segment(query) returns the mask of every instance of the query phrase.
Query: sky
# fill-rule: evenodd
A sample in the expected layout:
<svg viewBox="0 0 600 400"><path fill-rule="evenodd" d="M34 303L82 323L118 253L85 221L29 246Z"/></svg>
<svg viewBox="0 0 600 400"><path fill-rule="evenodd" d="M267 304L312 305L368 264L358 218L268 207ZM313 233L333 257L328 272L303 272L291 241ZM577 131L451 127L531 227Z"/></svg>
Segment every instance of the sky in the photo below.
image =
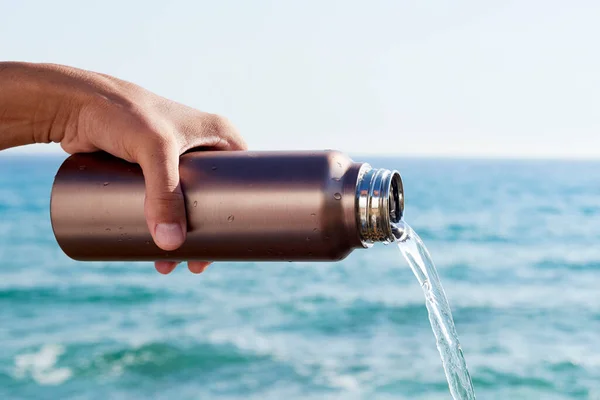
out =
<svg viewBox="0 0 600 400"><path fill-rule="evenodd" d="M284 1L244 0L178 1L22 1L0 0L0 59L65 64L110 74L133 82L166 97L206 111L225 115L237 126L252 150L338 149L349 153L457 157L519 157L600 158L600 2L596 0L494 1L460 0L405 1L401 0L342 1L326 0ZM57 145L26 146L19 151L60 151Z"/></svg>

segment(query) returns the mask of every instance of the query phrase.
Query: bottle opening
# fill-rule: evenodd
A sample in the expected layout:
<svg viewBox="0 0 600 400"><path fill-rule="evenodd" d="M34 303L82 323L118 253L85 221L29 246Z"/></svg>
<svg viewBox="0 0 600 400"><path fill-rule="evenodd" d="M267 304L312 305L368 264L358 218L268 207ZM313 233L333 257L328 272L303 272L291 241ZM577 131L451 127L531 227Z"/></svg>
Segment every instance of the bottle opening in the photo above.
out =
<svg viewBox="0 0 600 400"><path fill-rule="evenodd" d="M394 236L392 230L392 224L401 221L404 209L404 201L402 181L399 172L385 169L372 169L366 163L358 182L356 194L357 216L361 239L365 246L375 242L394 242Z"/></svg>
<svg viewBox="0 0 600 400"><path fill-rule="evenodd" d="M390 223L398 223L402 219L404 208L404 204L403 187L400 175L397 171L392 172L391 187L389 199L389 207Z"/></svg>

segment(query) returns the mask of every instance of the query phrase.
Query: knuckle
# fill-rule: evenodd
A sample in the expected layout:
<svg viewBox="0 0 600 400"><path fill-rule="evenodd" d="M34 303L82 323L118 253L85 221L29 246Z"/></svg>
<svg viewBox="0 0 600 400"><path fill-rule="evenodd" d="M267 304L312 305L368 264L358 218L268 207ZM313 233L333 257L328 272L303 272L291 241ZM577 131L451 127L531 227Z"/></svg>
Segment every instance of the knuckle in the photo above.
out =
<svg viewBox="0 0 600 400"><path fill-rule="evenodd" d="M168 153L174 146L174 140L172 136L162 131L151 128L147 130L147 136L148 146L154 151L164 154Z"/></svg>
<svg viewBox="0 0 600 400"><path fill-rule="evenodd" d="M232 123L226 118L222 116L215 114L208 114L205 118L203 122L203 127L206 132L215 136L221 137L225 137L229 136L229 132L235 130Z"/></svg>
<svg viewBox="0 0 600 400"><path fill-rule="evenodd" d="M166 129L162 129L146 121L139 121L136 128L132 130L132 134L123 140L126 144L129 153L133 155L136 160L141 161L157 161L171 156L178 151L178 145L172 134Z"/></svg>
<svg viewBox="0 0 600 400"><path fill-rule="evenodd" d="M183 197L169 194L158 194L146 196L145 209L146 218L150 221L154 221L158 223L164 222L169 223L185 221L185 205L183 201Z"/></svg>
<svg viewBox="0 0 600 400"><path fill-rule="evenodd" d="M180 184L178 174L164 168L164 165L160 165L160 160L149 161L154 164L153 168L146 172L145 178L148 190L147 197L153 200L162 201L178 201L183 199L183 195L180 189Z"/></svg>
<svg viewBox="0 0 600 400"><path fill-rule="evenodd" d="M181 202L183 202L184 198L182 193L175 188L172 190L168 190L162 191L158 193L152 194L148 194L147 197L148 201L152 201L153 203L162 204L171 204Z"/></svg>
<svg viewBox="0 0 600 400"><path fill-rule="evenodd" d="M248 150L248 146L245 140L238 134L234 135L230 140L231 147L235 150L239 150L244 151Z"/></svg>
<svg viewBox="0 0 600 400"><path fill-rule="evenodd" d="M147 158L155 162L160 162L166 158L176 156L178 151L178 146L175 139L171 135L151 129L149 129L141 141L134 145L140 157Z"/></svg>
<svg viewBox="0 0 600 400"><path fill-rule="evenodd" d="M205 118L203 125L203 130L206 132L207 136L214 138L217 142L217 146L220 144L225 144L225 146L236 150L247 150L247 144L238 132L237 128L234 125L228 118L215 114L208 114Z"/></svg>
<svg viewBox="0 0 600 400"><path fill-rule="evenodd" d="M173 193L165 192L167 193L162 193L153 195L149 195L146 199L146 204L149 208L150 213L157 219L161 221L178 220L185 218L185 213L184 200L182 195Z"/></svg>

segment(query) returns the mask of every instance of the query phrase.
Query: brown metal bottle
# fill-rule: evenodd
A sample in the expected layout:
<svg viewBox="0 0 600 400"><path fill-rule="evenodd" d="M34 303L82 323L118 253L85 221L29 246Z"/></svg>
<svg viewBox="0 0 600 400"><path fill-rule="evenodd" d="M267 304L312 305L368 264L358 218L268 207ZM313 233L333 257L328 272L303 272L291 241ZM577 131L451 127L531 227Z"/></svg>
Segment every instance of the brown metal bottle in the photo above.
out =
<svg viewBox="0 0 600 400"><path fill-rule="evenodd" d="M341 260L356 248L365 248L378 241L393 241L390 223L399 221L403 212L403 189L399 172L372 168L367 164L354 162L344 154L332 151L317 152L195 152L184 154L180 161L180 178L185 200L188 224L187 241L177 250L168 253L154 245L144 217L145 188L142 172L138 165L128 163L104 153L78 154L70 156L63 164L56 175L51 198L51 217L54 233L62 250L73 259L85 261L149 261L153 260L264 261L299 260L312 261Z"/></svg>

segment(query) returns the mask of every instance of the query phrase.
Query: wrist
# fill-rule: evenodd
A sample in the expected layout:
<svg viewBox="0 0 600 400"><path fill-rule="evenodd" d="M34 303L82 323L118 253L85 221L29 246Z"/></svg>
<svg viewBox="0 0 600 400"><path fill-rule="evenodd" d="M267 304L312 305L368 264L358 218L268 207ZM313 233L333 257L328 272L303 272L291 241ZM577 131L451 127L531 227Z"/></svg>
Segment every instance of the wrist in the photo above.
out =
<svg viewBox="0 0 600 400"><path fill-rule="evenodd" d="M36 143L60 142L68 125L76 122L77 115L82 103L80 96L70 83L73 75L68 68L55 65L6 62L0 62L0 149Z"/></svg>

